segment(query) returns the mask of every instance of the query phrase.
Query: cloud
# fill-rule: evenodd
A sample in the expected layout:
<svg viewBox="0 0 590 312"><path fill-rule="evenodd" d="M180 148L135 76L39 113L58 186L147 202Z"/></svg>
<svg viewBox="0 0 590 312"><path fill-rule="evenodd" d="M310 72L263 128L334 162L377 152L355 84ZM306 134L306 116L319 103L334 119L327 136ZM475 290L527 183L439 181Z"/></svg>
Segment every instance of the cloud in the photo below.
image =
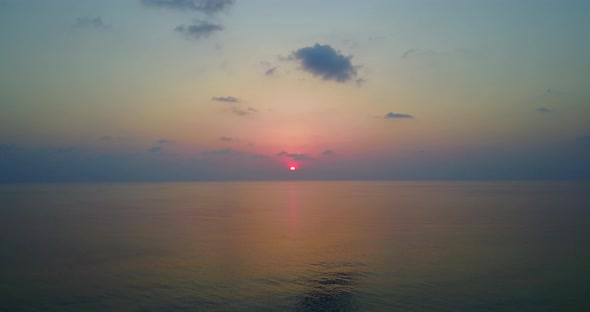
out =
<svg viewBox="0 0 590 312"><path fill-rule="evenodd" d="M214 32L223 30L223 26L218 24L213 24L209 22L205 21L201 21L191 25L181 25L175 28L175 31L181 34L187 38L197 39L209 37Z"/></svg>
<svg viewBox="0 0 590 312"><path fill-rule="evenodd" d="M238 102L240 101L236 98L232 96L229 96L225 97L213 97L211 100L219 102L228 102L233 103Z"/></svg>
<svg viewBox="0 0 590 312"><path fill-rule="evenodd" d="M389 112L383 117L386 119L409 119L414 118L413 116L408 114L404 114Z"/></svg>
<svg viewBox="0 0 590 312"><path fill-rule="evenodd" d="M345 56L338 51L337 51L329 45L321 45L317 43L311 47L306 47L292 52L292 53L288 60L296 60L301 62L302 68L315 76L319 76L324 80L333 80L339 82L346 82L354 79L357 75L356 68L352 65L350 56Z"/></svg>
<svg viewBox="0 0 590 312"><path fill-rule="evenodd" d="M576 138L576 142L580 144L590 144L590 135L586 136L584 136L578 137Z"/></svg>
<svg viewBox="0 0 590 312"><path fill-rule="evenodd" d="M106 24L105 24L101 17L78 17L74 25L74 27L84 29L89 29L93 28L100 29L104 29L110 27Z"/></svg>
<svg viewBox="0 0 590 312"><path fill-rule="evenodd" d="M243 155L243 153L239 151L233 149L225 148L226 149L208 150L202 151L201 154L206 155L211 155L215 156L222 155L234 155L239 156Z"/></svg>
<svg viewBox="0 0 590 312"><path fill-rule="evenodd" d="M279 66L276 66L271 68L267 70L266 69L265 75L268 76L273 76L275 72L278 67Z"/></svg>
<svg viewBox="0 0 590 312"><path fill-rule="evenodd" d="M567 93L558 90L547 88L535 96L530 99L531 104L537 105L537 107L544 108L562 106L564 103L568 103L568 98ZM538 112L545 113L549 113L538 110ZM553 112L555 110L547 109Z"/></svg>
<svg viewBox="0 0 590 312"><path fill-rule="evenodd" d="M269 157L265 155L261 154L257 154L244 152L237 150L229 148L225 148L221 149L207 150L201 152L202 155L211 156L226 156L243 158L258 159L268 159Z"/></svg>
<svg viewBox="0 0 590 312"><path fill-rule="evenodd" d="M162 147L160 146L156 146L149 148L147 151L150 153L158 153L162 151Z"/></svg>
<svg viewBox="0 0 590 312"><path fill-rule="evenodd" d="M388 37L384 36L369 36L368 39L370 41L382 41L386 39Z"/></svg>
<svg viewBox="0 0 590 312"><path fill-rule="evenodd" d="M355 49L353 48L358 48L360 45L358 41L359 40L351 39L345 39L341 40L342 44L348 46L350 48Z"/></svg>
<svg viewBox="0 0 590 312"><path fill-rule="evenodd" d="M220 141L224 141L229 142L234 140L230 137L220 137L219 139Z"/></svg>
<svg viewBox="0 0 590 312"><path fill-rule="evenodd" d="M408 59L412 57L422 57L433 56L437 54L438 53L434 51L429 49L409 49L402 54L402 59Z"/></svg>
<svg viewBox="0 0 590 312"><path fill-rule="evenodd" d="M148 149L148 152L151 153L157 153L162 152L164 151L163 146L164 145L170 144L174 142L174 141L166 139L161 139L156 141L156 145Z"/></svg>
<svg viewBox="0 0 590 312"><path fill-rule="evenodd" d="M549 113L553 111L549 109L544 107L539 107L541 108L537 108L536 111L540 113Z"/></svg>
<svg viewBox="0 0 590 312"><path fill-rule="evenodd" d="M312 158L307 155L303 153L299 154L300 153L289 153L285 151L282 151L278 153L277 152L276 156L290 158L294 160L311 160Z"/></svg>
<svg viewBox="0 0 590 312"><path fill-rule="evenodd" d="M321 153L323 155L333 155L334 153L334 151L332 150L326 150Z"/></svg>
<svg viewBox="0 0 590 312"><path fill-rule="evenodd" d="M122 136L118 136L106 135L99 138L100 141L109 142L126 142L131 141L131 138L126 137Z"/></svg>
<svg viewBox="0 0 590 312"><path fill-rule="evenodd" d="M236 0L141 0L141 3L147 6L175 9L185 11L196 11L201 12L207 14L214 14L224 10L228 8L234 4Z"/></svg>
<svg viewBox="0 0 590 312"><path fill-rule="evenodd" d="M75 154L79 152L80 148L79 147L71 146L51 146L47 147L42 147L38 149L38 152L46 154Z"/></svg>
<svg viewBox="0 0 590 312"><path fill-rule="evenodd" d="M560 96L564 94L563 92L549 88L547 88L544 93L543 95L546 96Z"/></svg>
<svg viewBox="0 0 590 312"><path fill-rule="evenodd" d="M251 113L256 113L259 111L256 109L251 107L243 108L235 106L234 106L231 108L232 112L233 113L239 116L245 116L250 114Z"/></svg>

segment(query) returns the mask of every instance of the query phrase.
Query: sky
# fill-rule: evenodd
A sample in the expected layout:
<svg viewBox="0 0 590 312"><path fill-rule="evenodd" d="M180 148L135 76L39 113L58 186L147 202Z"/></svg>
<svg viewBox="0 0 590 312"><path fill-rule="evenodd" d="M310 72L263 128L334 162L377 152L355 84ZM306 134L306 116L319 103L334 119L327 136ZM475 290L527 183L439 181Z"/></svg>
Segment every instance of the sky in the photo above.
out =
<svg viewBox="0 0 590 312"><path fill-rule="evenodd" d="M157 181L335 179L389 180L590 180L590 1L504 0L484 1L462 0L371 0L367 1L337 0L0 0L0 182Z"/></svg>

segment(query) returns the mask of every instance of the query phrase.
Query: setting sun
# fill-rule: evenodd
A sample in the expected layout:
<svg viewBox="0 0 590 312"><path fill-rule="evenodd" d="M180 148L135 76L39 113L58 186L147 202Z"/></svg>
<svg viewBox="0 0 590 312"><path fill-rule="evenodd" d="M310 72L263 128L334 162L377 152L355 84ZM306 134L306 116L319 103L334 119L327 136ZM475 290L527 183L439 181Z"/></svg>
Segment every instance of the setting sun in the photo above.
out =
<svg viewBox="0 0 590 312"><path fill-rule="evenodd" d="M295 171L296 169L296 167L294 166L292 166L289 168L291 171Z"/></svg>

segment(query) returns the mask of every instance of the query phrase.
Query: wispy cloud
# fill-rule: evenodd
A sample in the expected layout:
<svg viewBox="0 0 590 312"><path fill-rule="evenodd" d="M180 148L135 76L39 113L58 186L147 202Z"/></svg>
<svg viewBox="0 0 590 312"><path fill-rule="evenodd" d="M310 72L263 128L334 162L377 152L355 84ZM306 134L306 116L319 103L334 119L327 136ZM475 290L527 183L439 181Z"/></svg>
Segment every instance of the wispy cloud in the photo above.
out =
<svg viewBox="0 0 590 312"><path fill-rule="evenodd" d="M351 62L351 56L345 56L329 45L321 45L317 43L310 47L302 48L292 52L288 59L289 60L295 60L301 63L302 69L310 73L315 76L319 76L324 80L333 80L339 82L347 82L352 80L356 80L357 74L355 67Z"/></svg>
<svg viewBox="0 0 590 312"><path fill-rule="evenodd" d="M47 154L75 154L79 152L81 148L74 146L46 146L38 149L38 153L39 152Z"/></svg>
<svg viewBox="0 0 590 312"><path fill-rule="evenodd" d="M335 154L334 153L334 151L332 150L324 150L321 154L326 156L331 155Z"/></svg>
<svg viewBox="0 0 590 312"><path fill-rule="evenodd" d="M418 57L433 56L437 54L438 53L434 51L429 49L425 49L413 48L415 49L410 49L405 51L402 55L402 59L408 59L412 57Z"/></svg>
<svg viewBox="0 0 590 312"><path fill-rule="evenodd" d="M214 14L222 11L232 6L235 2L235 0L141 0L141 3L147 6L173 9L185 11L196 11L201 12L207 14Z"/></svg>
<svg viewBox="0 0 590 312"><path fill-rule="evenodd" d="M285 151L282 151L278 153L277 152L276 156L290 158L296 160L311 160L312 158L306 154L302 153L289 153Z"/></svg>
<svg viewBox="0 0 590 312"><path fill-rule="evenodd" d="M233 106L231 109L232 113L233 113L239 116L244 116L248 115L252 113L257 113L258 111L257 109L250 107L244 108L236 106Z"/></svg>
<svg viewBox="0 0 590 312"><path fill-rule="evenodd" d="M266 69L265 75L268 76L273 76L275 72L278 67L279 66L275 66L271 68L267 70Z"/></svg>
<svg viewBox="0 0 590 312"><path fill-rule="evenodd" d="M232 139L234 138L228 137L223 137L223 136L218 139L221 141L229 142L234 140Z"/></svg>
<svg viewBox="0 0 590 312"><path fill-rule="evenodd" d="M166 139L161 139L156 141L156 145L149 148L148 151L150 153L156 153L163 152L164 150L164 145L167 145L173 143L174 141Z"/></svg>
<svg viewBox="0 0 590 312"><path fill-rule="evenodd" d="M236 97L230 96L226 96L228 97L215 97L211 98L212 101L223 102L227 102L232 103L239 102L239 101Z"/></svg>
<svg viewBox="0 0 590 312"><path fill-rule="evenodd" d="M537 108L536 111L540 113L549 113L553 111L549 109L544 107L539 107L541 108Z"/></svg>
<svg viewBox="0 0 590 312"><path fill-rule="evenodd" d="M160 146L154 146L150 148L147 151L150 153L158 153L162 151L162 147Z"/></svg>
<svg viewBox="0 0 590 312"><path fill-rule="evenodd" d="M229 148L224 148L220 149L207 150L203 151L200 153L205 156L220 157L236 157L240 158L261 159L268 159L269 157L265 155L261 154L252 153L244 152L237 150Z"/></svg>
<svg viewBox="0 0 590 312"><path fill-rule="evenodd" d="M109 27L102 19L101 17L78 17L74 25L75 28L85 29L89 29L93 28L98 29L105 29Z"/></svg>
<svg viewBox="0 0 590 312"><path fill-rule="evenodd" d="M131 141L131 138L120 136L106 135L99 138L100 141L109 142L126 142Z"/></svg>
<svg viewBox="0 0 590 312"><path fill-rule="evenodd" d="M223 30L223 26L218 24L214 24L207 21L200 21L190 25L181 25L175 28L175 31L179 33L187 38L192 39L197 39L209 37L212 33Z"/></svg>
<svg viewBox="0 0 590 312"><path fill-rule="evenodd" d="M232 155L239 156L243 155L243 153L239 151L232 149L226 148L224 149L206 150L201 152L201 154L206 155L218 156L221 155Z"/></svg>
<svg viewBox="0 0 590 312"><path fill-rule="evenodd" d="M397 113L389 112L383 117L386 119L410 119L414 118L412 115L406 114Z"/></svg>

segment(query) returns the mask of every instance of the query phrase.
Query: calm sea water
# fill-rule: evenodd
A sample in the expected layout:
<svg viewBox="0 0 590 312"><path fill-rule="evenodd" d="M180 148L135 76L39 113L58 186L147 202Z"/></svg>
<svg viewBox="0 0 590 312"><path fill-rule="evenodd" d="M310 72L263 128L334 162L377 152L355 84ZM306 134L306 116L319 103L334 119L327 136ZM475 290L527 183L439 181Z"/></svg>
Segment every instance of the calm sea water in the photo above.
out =
<svg viewBox="0 0 590 312"><path fill-rule="evenodd" d="M590 311L590 185L581 183L353 182L245 182L240 183L93 184L49 185L0 185L0 311L584 311Z"/></svg>

